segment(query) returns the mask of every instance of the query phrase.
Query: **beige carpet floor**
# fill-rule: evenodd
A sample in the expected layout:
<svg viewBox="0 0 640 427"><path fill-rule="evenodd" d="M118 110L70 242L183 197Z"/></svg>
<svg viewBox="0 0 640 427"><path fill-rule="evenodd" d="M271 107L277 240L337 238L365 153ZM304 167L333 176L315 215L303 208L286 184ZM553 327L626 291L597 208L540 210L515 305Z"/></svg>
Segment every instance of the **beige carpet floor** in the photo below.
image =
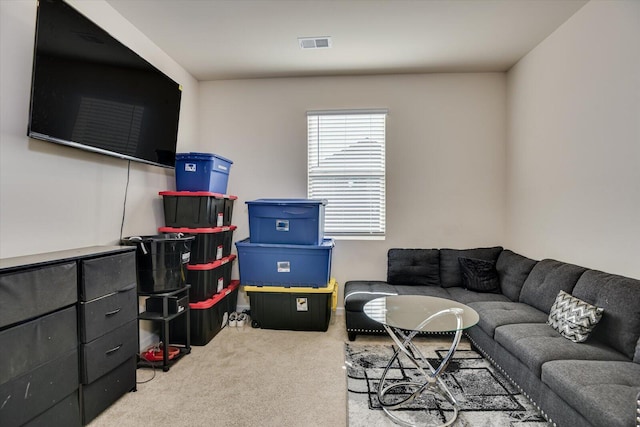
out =
<svg viewBox="0 0 640 427"><path fill-rule="evenodd" d="M284 331L250 328L225 328L205 346L192 347L192 352L181 359L167 372L156 370L155 375L149 382L138 384L138 391L126 394L89 424L90 427L125 427L134 426L157 427L207 426L262 427L268 426L287 427L292 426L336 427L347 426L347 396L344 343L348 342L343 315L333 315L327 332ZM385 336L358 336L356 344L391 344L391 339ZM152 369L137 369L137 381L142 382L154 376ZM431 344L447 348L451 338L429 337ZM467 347L469 342L462 341L460 348Z"/></svg>
<svg viewBox="0 0 640 427"><path fill-rule="evenodd" d="M245 328L225 328L206 346L192 348L192 352L180 360L167 372L156 370L153 380L138 385L138 391L126 394L91 423L89 427L166 426L255 426L347 426L347 404L346 377L344 367L344 344L347 340L343 316L333 315L328 332L303 332ZM137 369L138 383L150 379L154 373L149 369Z"/></svg>

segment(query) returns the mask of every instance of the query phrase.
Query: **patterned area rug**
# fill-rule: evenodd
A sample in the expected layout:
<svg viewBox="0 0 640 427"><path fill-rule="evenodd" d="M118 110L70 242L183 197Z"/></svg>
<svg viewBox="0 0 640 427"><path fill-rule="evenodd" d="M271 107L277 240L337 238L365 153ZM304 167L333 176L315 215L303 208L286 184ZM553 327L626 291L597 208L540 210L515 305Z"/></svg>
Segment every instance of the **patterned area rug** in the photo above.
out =
<svg viewBox="0 0 640 427"><path fill-rule="evenodd" d="M550 426L530 402L507 379L479 354L472 350L458 349L442 377L447 386L458 402L459 413L453 427L546 427ZM347 374L349 427L396 426L381 408L376 395L379 380L394 351L393 345L361 345L345 343ZM407 407L393 411L398 417L415 425L439 425L450 419L453 413L451 405L443 398L428 392L424 392ZM391 382L421 378L417 370L407 357L403 355L394 364L387 377ZM447 354L447 349L430 349L427 342L421 342L416 345L433 366L437 367L442 359ZM397 393L399 398L406 396L401 387Z"/></svg>

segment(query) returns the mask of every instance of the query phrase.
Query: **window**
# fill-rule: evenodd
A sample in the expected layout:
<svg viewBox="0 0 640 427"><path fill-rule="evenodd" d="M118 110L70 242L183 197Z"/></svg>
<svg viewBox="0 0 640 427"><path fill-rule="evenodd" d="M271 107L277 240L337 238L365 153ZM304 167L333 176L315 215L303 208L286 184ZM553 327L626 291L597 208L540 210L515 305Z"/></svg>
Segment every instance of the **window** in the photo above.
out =
<svg viewBox="0 0 640 427"><path fill-rule="evenodd" d="M327 199L328 203L325 209L325 234L336 237L341 236L384 236L385 230L385 144L386 110L345 110L340 111L315 111L307 113L308 131L308 197L314 199Z"/></svg>

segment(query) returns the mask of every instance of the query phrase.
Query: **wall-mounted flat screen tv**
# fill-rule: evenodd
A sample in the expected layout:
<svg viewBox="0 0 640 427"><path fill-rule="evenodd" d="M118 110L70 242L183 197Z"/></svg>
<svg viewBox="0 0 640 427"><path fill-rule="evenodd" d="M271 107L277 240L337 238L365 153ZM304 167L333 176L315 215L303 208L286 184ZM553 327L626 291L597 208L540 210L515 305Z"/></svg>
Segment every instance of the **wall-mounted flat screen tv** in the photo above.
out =
<svg viewBox="0 0 640 427"><path fill-rule="evenodd" d="M165 167L174 167L182 87L62 0L40 0L37 15L28 136L122 158Z"/></svg>

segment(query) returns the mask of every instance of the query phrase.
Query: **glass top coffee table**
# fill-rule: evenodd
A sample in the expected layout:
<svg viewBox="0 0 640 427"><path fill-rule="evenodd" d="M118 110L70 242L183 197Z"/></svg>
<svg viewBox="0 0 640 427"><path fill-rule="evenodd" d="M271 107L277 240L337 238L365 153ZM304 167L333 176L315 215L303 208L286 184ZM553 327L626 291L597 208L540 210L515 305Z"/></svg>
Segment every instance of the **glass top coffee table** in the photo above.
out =
<svg viewBox="0 0 640 427"><path fill-rule="evenodd" d="M377 396L384 412L396 423L406 426L415 425L401 419L391 411L413 402L423 391L442 395L452 406L454 415L441 426L451 425L457 417L458 411L457 401L439 376L446 368L455 352L461 338L463 330L476 324L479 319L477 312L464 304L448 299L427 296L407 295L395 295L374 299L364 305L364 314L381 324L398 347L388 363L378 385ZM454 333L453 343L438 367L434 368L411 341L420 332L439 333ZM389 370L401 353L406 355L425 380L394 382L385 386ZM386 398L398 390L408 390L416 389L404 399L391 401Z"/></svg>

